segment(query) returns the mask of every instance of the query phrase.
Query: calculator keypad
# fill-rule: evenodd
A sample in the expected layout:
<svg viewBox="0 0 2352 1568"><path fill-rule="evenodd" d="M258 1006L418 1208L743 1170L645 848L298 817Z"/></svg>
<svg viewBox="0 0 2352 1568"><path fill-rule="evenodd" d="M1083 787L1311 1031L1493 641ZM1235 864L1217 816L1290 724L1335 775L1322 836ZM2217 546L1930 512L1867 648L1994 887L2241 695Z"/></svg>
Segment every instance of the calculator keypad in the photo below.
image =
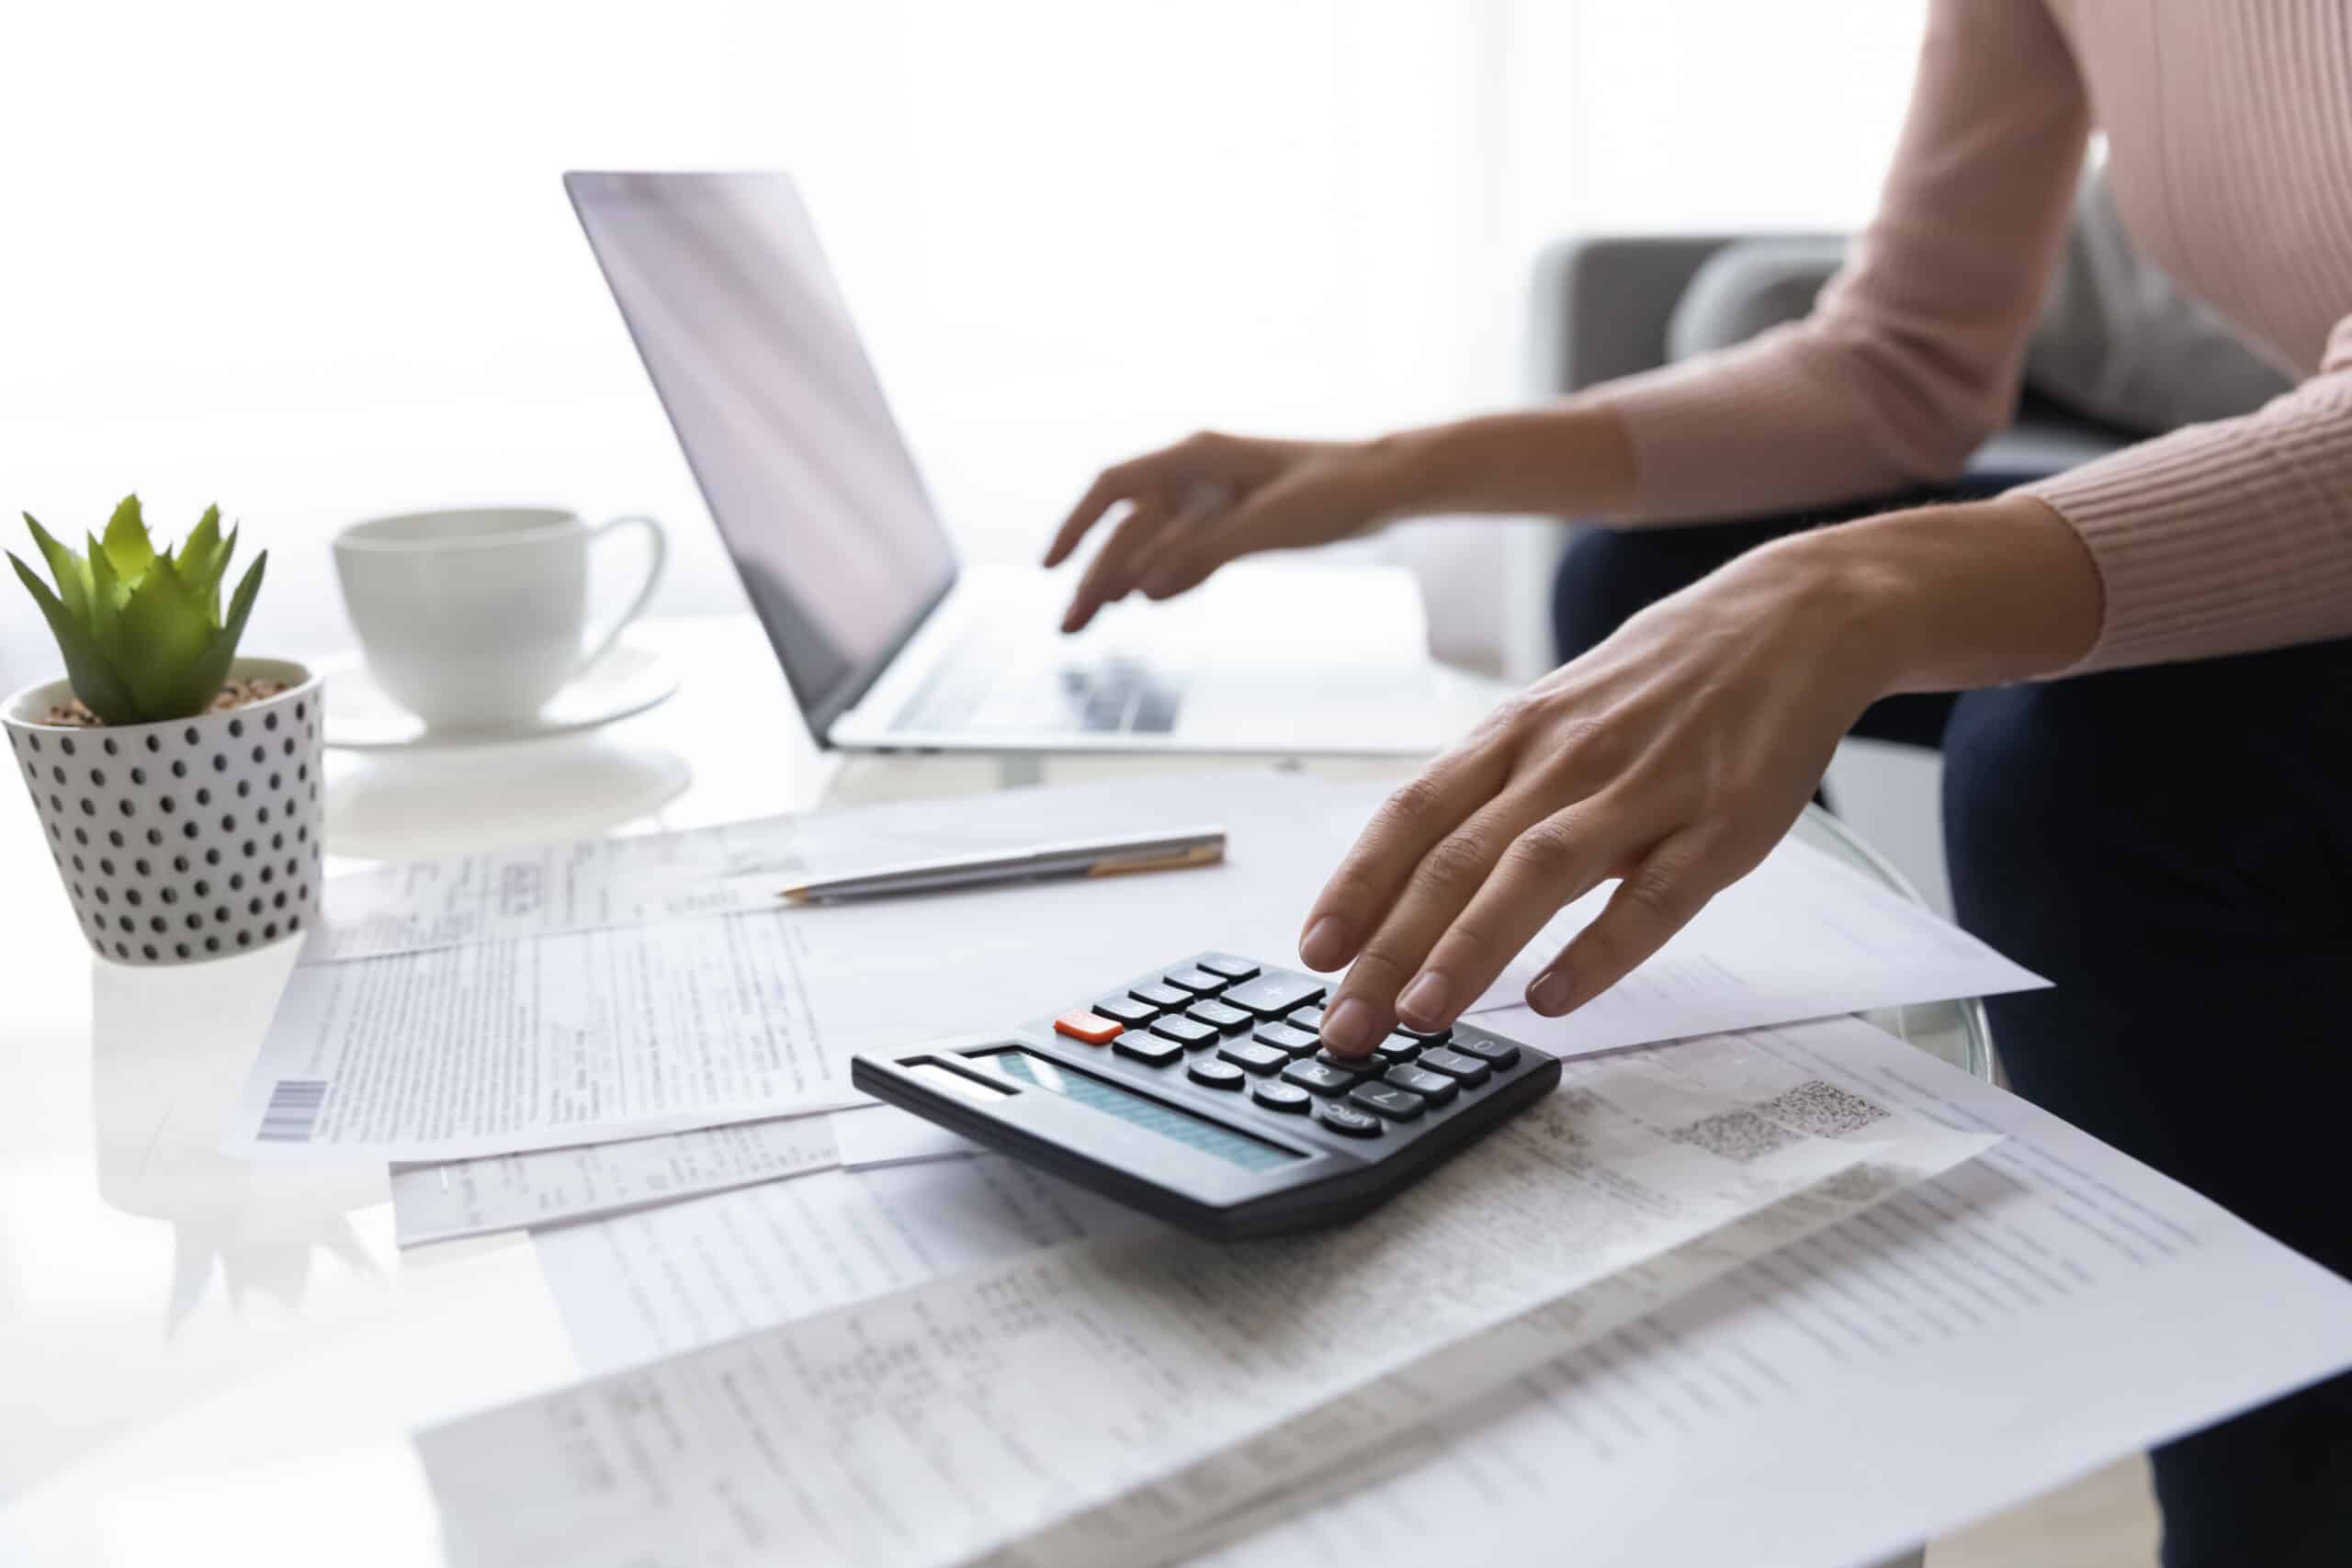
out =
<svg viewBox="0 0 2352 1568"><path fill-rule="evenodd" d="M1235 1032L1246 1028L1254 1021L1251 1014L1218 1000L1204 1000L1195 1003L1186 1010L1186 1016L1225 1032Z"/></svg>
<svg viewBox="0 0 2352 1568"><path fill-rule="evenodd" d="M1194 1046L1205 1044L1216 1039L1219 1032L1209 1025L1180 1014L1170 1014L1159 1019L1149 1025L1149 1032L1187 1046Z"/></svg>
<svg viewBox="0 0 2352 1568"><path fill-rule="evenodd" d="M1156 1066L1162 1066L1178 1060L1183 1055L1183 1048L1180 1043L1146 1032L1130 1031L1112 1044L1113 1051L1121 1055Z"/></svg>
<svg viewBox="0 0 2352 1568"><path fill-rule="evenodd" d="M1399 1027L1362 1055L1339 1056L1323 1048L1319 1034L1328 985L1312 975L1261 966L1235 954L1211 953L1141 976L1125 993L1077 1008L1050 1021L1053 1032L1086 1043L1108 1043L1129 1079L1166 1076L1187 1092L1216 1091L1234 1126L1306 1118L1328 1132L1351 1139L1406 1138L1487 1100L1498 1076L1509 1077L1524 1057L1520 1047L1466 1023L1448 1031L1419 1032Z"/></svg>
<svg viewBox="0 0 2352 1568"><path fill-rule="evenodd" d="M1306 1090L1289 1083L1278 1080L1260 1080L1251 1087L1250 1098L1258 1106L1283 1114L1297 1114L1306 1112L1314 1101Z"/></svg>
<svg viewBox="0 0 2352 1568"><path fill-rule="evenodd" d="M1273 1072L1286 1065L1289 1059L1285 1054L1270 1046L1252 1043L1237 1043L1222 1046L1217 1053L1220 1057L1253 1073L1266 1074Z"/></svg>
<svg viewBox="0 0 2352 1568"><path fill-rule="evenodd" d="M1231 987L1223 995L1224 1001L1267 1020L1280 1018L1306 1003L1318 1000L1326 990L1322 982L1308 976L1275 974L1268 975Z"/></svg>
<svg viewBox="0 0 2352 1568"><path fill-rule="evenodd" d="M1318 1105L1314 1112L1317 1123L1343 1135L1359 1138L1379 1137L1385 1129L1378 1117L1340 1102L1327 1101Z"/></svg>
<svg viewBox="0 0 2352 1568"><path fill-rule="evenodd" d="M1187 1076L1193 1081L1210 1088L1228 1090L1240 1089L1247 1077L1240 1068L1228 1062L1209 1055L1192 1059L1187 1069Z"/></svg>
<svg viewBox="0 0 2352 1568"><path fill-rule="evenodd" d="M1333 1055L1321 1040L1331 981L1294 968L1214 951L1182 956L1094 994L1067 992L1060 1007L1003 1031L936 1041L886 1063L860 1052L852 1066L855 1085L973 1139L1204 1235L1239 1237L1340 1223L1368 1210L1442 1160L1478 1140L1557 1083L1561 1066L1547 1052L1498 1036L1470 1019L1439 1032L1396 1029L1362 1054Z"/></svg>
<svg viewBox="0 0 2352 1568"><path fill-rule="evenodd" d="M1313 1033L1291 1024L1279 1022L1265 1025L1255 1031L1252 1038L1258 1042L1282 1051L1294 1057L1312 1055L1319 1049L1319 1038Z"/></svg>
<svg viewBox="0 0 2352 1568"><path fill-rule="evenodd" d="M1102 999L1092 1004L1091 1011L1132 1027L1140 1027L1148 1024L1159 1015L1160 1010L1134 998L1122 996Z"/></svg>

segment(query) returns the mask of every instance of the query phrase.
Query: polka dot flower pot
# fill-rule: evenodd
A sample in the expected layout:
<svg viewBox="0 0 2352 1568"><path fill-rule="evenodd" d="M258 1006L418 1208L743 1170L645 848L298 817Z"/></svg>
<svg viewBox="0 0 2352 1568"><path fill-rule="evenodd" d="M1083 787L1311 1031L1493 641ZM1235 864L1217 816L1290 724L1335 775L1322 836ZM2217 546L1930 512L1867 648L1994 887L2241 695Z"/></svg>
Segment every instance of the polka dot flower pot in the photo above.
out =
<svg viewBox="0 0 2352 1568"><path fill-rule="evenodd" d="M41 828L85 935L103 958L135 965L168 964L221 957L297 936L316 923L322 889L321 683L304 666L281 660L240 658L232 676L283 682L288 690L256 704L177 721L87 728L44 724L39 718L71 697L62 680L20 691L0 711L14 769L32 795Z"/></svg>

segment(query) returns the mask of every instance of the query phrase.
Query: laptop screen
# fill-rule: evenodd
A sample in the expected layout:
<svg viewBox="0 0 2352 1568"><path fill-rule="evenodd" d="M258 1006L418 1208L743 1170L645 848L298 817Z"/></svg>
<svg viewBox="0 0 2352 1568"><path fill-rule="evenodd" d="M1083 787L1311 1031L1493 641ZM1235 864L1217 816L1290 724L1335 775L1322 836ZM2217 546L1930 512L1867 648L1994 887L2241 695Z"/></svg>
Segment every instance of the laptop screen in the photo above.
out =
<svg viewBox="0 0 2352 1568"><path fill-rule="evenodd" d="M565 185L704 496L812 731L821 741L832 720L857 701L955 579L954 554L888 407L791 180L776 174L571 173Z"/></svg>

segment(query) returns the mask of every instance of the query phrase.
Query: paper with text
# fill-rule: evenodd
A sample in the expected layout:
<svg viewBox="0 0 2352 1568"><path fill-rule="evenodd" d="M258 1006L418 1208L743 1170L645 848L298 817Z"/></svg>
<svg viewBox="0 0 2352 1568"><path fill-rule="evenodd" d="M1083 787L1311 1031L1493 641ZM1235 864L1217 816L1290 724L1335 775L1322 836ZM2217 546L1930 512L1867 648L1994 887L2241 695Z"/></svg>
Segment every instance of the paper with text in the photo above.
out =
<svg viewBox="0 0 2352 1568"><path fill-rule="evenodd" d="M1222 1246L1165 1233L1073 1244L983 1267L424 1433L419 1440L457 1561L722 1562L741 1551L876 1563L953 1562L1059 1527L1046 1541L1058 1561L1088 1561L1199 1523L1232 1501L1213 1461L1248 1443L1252 1486L1307 1457L1280 1428L1311 1416L1325 1456L1421 1417L1433 1398L1466 1396L1464 1339L1495 1331L1532 1366L1583 1318L1565 1299L1780 1204L1792 1235L1827 1223L1984 1147L1987 1140L1894 1114L1792 1071L1740 1040L1715 1040L1668 1054L1573 1065L1560 1091L1359 1224L1311 1235ZM1516 1369L1475 1357L1492 1378Z"/></svg>
<svg viewBox="0 0 2352 1568"><path fill-rule="evenodd" d="M841 1163L832 1121L826 1116L811 1116L754 1122L631 1140L446 1162L394 1165L390 1177L398 1245L403 1247L514 1229L554 1225L834 1168Z"/></svg>
<svg viewBox="0 0 2352 1568"><path fill-rule="evenodd" d="M1555 1555L1564 1517L1573 1518L1577 1562L1598 1568L1709 1568L1726 1562L1875 1562L2124 1456L2352 1366L2352 1284L2282 1247L2219 1207L2033 1107L1915 1053L1871 1043L1848 1022L1779 1032L1777 1050L1851 1090L1962 1127L2007 1134L1999 1147L1836 1227L1769 1255L1396 1441L1381 1464L1352 1464L1346 1473L1227 1521L1216 1568L1416 1568L1431 1562L1525 1562Z"/></svg>
<svg viewBox="0 0 2352 1568"><path fill-rule="evenodd" d="M540 935L695 919L774 908L779 887L808 869L799 850L802 818L779 817L690 830L513 848L401 864L335 877L324 886L322 921L305 943L300 963L312 964Z"/></svg>
<svg viewBox="0 0 2352 1568"><path fill-rule="evenodd" d="M1992 995L2044 987L2048 983L1944 919L1794 838L1785 840L1746 878L1719 893L1694 919L1617 985L1566 1018L1545 1019L1521 1004L1527 985L1600 910L1617 885L1610 884L1565 908L1470 1010L1486 1025L1562 1055L1728 1030L1771 1025L1887 1007Z"/></svg>
<svg viewBox="0 0 2352 1568"><path fill-rule="evenodd" d="M779 908L782 888L808 875L831 875L926 860L1204 825L1228 798L1250 817L1290 816L1334 793L1332 786L1297 776L1260 772L1006 791L943 802L921 800L752 820L694 829L512 848L401 864L335 877L325 886L323 921L305 944L300 963L327 963L498 940L700 919Z"/></svg>
<svg viewBox="0 0 2352 1568"><path fill-rule="evenodd" d="M1352 832L1354 795L1314 781L1272 773L1099 789L1013 792L923 813L1036 826L1042 813L1091 832L1098 818L1149 807L1170 821L1198 821L1210 807L1236 837L1224 864L1143 877L1080 879L624 927L556 931L297 967L260 1049L225 1145L231 1152L270 1161L440 1160L567 1145L867 1103L848 1083L851 1055L1056 1013L1173 955L1214 945L1256 953L1284 952L1295 939L1303 866L1334 860ZM1020 814L1007 819L995 803L1019 796Z"/></svg>
<svg viewBox="0 0 2352 1568"><path fill-rule="evenodd" d="M808 975L815 952L799 922L765 915L485 942L396 956L296 967L265 1038L231 1131L229 1151L267 1160L447 1159L571 1145L859 1102L840 1066L845 1052L873 1040L835 1041L813 1010Z"/></svg>
<svg viewBox="0 0 2352 1568"><path fill-rule="evenodd" d="M616 1371L970 1268L1091 1235L1160 1233L1159 1223L1015 1161L991 1156L864 1171L837 1170L534 1235L533 1243L579 1363L590 1375Z"/></svg>

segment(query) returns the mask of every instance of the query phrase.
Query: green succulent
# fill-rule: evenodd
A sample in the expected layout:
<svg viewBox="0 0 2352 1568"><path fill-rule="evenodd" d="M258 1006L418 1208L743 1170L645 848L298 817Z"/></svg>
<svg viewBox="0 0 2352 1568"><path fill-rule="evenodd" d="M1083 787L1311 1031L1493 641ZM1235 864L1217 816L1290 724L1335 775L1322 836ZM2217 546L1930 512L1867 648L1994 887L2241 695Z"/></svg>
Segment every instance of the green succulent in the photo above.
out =
<svg viewBox="0 0 2352 1568"><path fill-rule="evenodd" d="M54 592L10 551L9 560L42 610L62 653L74 694L99 720L117 726L188 717L207 710L221 688L264 575L267 552L256 558L234 591L225 621L220 612L220 586L238 541L236 530L221 537L218 506L209 507L175 555L153 548L135 494L118 506L101 539L89 538L85 554L78 555L54 540L28 513L24 517L57 585Z"/></svg>

